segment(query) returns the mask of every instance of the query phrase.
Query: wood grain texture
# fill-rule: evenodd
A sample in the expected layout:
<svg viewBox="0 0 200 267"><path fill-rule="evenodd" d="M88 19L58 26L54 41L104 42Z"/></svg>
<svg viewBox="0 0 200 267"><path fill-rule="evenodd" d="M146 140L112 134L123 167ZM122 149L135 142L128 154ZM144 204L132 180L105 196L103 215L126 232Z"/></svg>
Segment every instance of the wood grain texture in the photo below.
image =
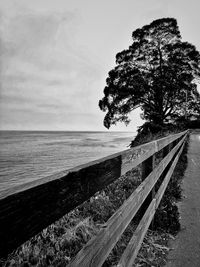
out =
<svg viewBox="0 0 200 267"><path fill-rule="evenodd" d="M156 201L156 209L157 209L163 196L169 182L172 175L177 164L184 147L186 138L186 136L185 136L180 149L173 162L161 185L155 197Z"/></svg>
<svg viewBox="0 0 200 267"><path fill-rule="evenodd" d="M184 132L170 136L130 149L124 151L99 160L94 161L60 173L3 191L0 196L0 256L6 255L18 246L67 213L88 199L98 191L104 188L129 170L135 167L150 156L170 143L185 134Z"/></svg>
<svg viewBox="0 0 200 267"><path fill-rule="evenodd" d="M181 148L178 153L170 168L157 193L153 199L144 215L131 239L124 252L117 266L118 267L129 267L133 266L134 261L136 258L139 250L141 246L143 240L151 222L153 219L155 212L158 207L166 189L174 170L180 156L182 152L184 145L184 143L185 137L183 141L182 139L182 144Z"/></svg>
<svg viewBox="0 0 200 267"><path fill-rule="evenodd" d="M135 147L131 149L125 151L121 154L122 158L122 167L121 171L122 175L126 173L128 171L137 166L150 157L157 152L164 148L177 139L180 138L189 131L185 131L174 135L172 135L153 141L140 146Z"/></svg>
<svg viewBox="0 0 200 267"><path fill-rule="evenodd" d="M121 157L119 156L112 159L107 160L79 170L74 172L70 172L65 176L59 179L53 180L37 186L8 196L0 200L0 255L5 255L24 242L61 217L92 196L96 192L100 190L112 182L121 175Z"/></svg>
<svg viewBox="0 0 200 267"><path fill-rule="evenodd" d="M133 266L134 261L137 256L139 250L141 246L143 240L151 222L155 213L156 208L156 201L157 200L153 199L150 204L144 215L136 229L135 232L132 237L117 265L117 267L129 267Z"/></svg>
<svg viewBox="0 0 200 267"><path fill-rule="evenodd" d="M159 164L149 175L137 188L132 194L107 222L96 237L90 240L86 245L77 255L74 259L68 266L71 267L79 266L82 267L98 267L102 265L111 251L134 216L137 212L157 181L164 170L180 147L184 140L181 140L163 160Z"/></svg>

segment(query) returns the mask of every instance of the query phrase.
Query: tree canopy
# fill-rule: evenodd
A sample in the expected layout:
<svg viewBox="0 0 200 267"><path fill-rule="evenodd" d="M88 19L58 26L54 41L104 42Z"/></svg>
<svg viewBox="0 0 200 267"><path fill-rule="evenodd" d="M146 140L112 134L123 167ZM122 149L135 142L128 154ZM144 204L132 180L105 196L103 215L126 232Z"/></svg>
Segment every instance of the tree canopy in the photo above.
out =
<svg viewBox="0 0 200 267"><path fill-rule="evenodd" d="M104 91L104 96L99 102L100 109L107 112L104 119L104 124L107 128L119 121L124 122L128 124L130 120L128 114L137 107L141 107L142 113L142 118L149 122L153 122L157 124L162 124L170 120L175 120L185 115L187 108L187 116L191 115L195 116L200 114L200 95L198 92L196 83L200 76L200 55L195 46L187 42L182 41L176 19L172 18L163 18L154 21L148 25L135 30L132 34L133 42L128 49L121 52L116 55L116 67L109 72Z"/></svg>

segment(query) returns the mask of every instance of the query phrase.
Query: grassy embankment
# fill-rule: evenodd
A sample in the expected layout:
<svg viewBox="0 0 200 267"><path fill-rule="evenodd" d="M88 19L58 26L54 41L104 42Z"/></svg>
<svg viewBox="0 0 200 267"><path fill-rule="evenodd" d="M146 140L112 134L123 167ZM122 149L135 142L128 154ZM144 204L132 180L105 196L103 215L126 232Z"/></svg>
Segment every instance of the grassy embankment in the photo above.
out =
<svg viewBox="0 0 200 267"><path fill-rule="evenodd" d="M141 181L140 176L141 171L140 166L124 176L123 176L103 190L99 192L89 200L62 218L22 245L5 259L0 262L1 266L20 266L24 267L33 266L65 266L87 242L92 236L96 235L99 229L122 204L136 188ZM177 207L175 203L181 198L181 193L180 182L187 164L187 148L185 148L177 167L154 219L154 226L148 231L141 248L136 261L135 266L161 266L165 264L166 256L169 249L167 246L169 238L174 238L174 234L180 229ZM130 224L121 238L116 245L103 266L115 266L132 235L137 224L137 217ZM136 138L135 143L139 144L156 139L169 133L165 131L154 135L150 134ZM159 162L159 153L156 161Z"/></svg>

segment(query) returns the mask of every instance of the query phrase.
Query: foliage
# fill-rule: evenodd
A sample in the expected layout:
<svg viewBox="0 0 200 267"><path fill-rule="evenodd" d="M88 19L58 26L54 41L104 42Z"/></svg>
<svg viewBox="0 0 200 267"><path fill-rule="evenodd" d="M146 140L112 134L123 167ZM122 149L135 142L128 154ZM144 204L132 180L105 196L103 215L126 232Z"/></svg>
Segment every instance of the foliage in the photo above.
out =
<svg viewBox="0 0 200 267"><path fill-rule="evenodd" d="M81 215L78 211L74 211L63 217L63 218L51 225L40 233L26 242L21 246L14 252L8 256L7 260L0 260L0 266L19 267L28 267L35 266L39 267L52 266L66 266L72 258L91 237L97 233L98 229L94 224L91 218L81 216Z"/></svg>
<svg viewBox="0 0 200 267"><path fill-rule="evenodd" d="M121 177L101 191L97 193L91 198L76 209L65 216L22 245L5 259L0 259L0 266L7 267L5 266L16 267L21 266L25 267L66 266L77 253L91 238L97 234L100 228L122 204L138 186L142 180L139 177L140 169L138 168L131 171L126 175ZM180 163L177 167L157 212L155 217L154 224L156 231L148 231L140 251L136 260L135 266L163 266L166 260L166 255L168 250L167 245L167 241L170 237L169 233L176 233L180 225L178 219L179 216L175 202L180 196L181 191L180 186L180 180L186 165L186 154L181 157ZM137 223L136 217L127 228L121 238L116 245L105 262L103 266L116 266L117 262L133 234ZM149 138L158 138L165 133L161 132L153 136L149 134Z"/></svg>
<svg viewBox="0 0 200 267"><path fill-rule="evenodd" d="M126 175L121 177L107 187L102 191L97 193L91 198L76 209L45 229L40 233L26 242L15 251L6 258L8 259L0 259L0 266L7 267L7 266L12 267L31 267L35 266L39 267L54 266L66 266L78 252L89 240L93 236L97 234L101 225L105 223L110 217L121 205L136 188L140 182L137 171L135 170Z"/></svg>
<svg viewBox="0 0 200 267"><path fill-rule="evenodd" d="M181 183L181 181L187 166L187 157L188 141L187 139L185 146L173 173L173 174L167 187L166 191L156 212L154 219L154 228L158 230L158 229L162 229L162 231L165 231L171 234L176 234L180 229L179 213L178 208L176 202L180 200L182 196Z"/></svg>
<svg viewBox="0 0 200 267"><path fill-rule="evenodd" d="M131 143L130 146L132 147L161 138L169 135L170 134L174 134L183 131L187 129L187 124L185 123L170 124L170 123L162 125L159 125L151 122L147 122L138 128L138 133L135 138Z"/></svg>
<svg viewBox="0 0 200 267"><path fill-rule="evenodd" d="M187 155L188 141L187 141L173 174L167 187L166 191L156 212L154 219L153 230L161 230L167 232L171 234L175 234L179 231L180 227L179 216L179 212L176 203L178 201L181 199L182 192L181 187L181 180L184 174L184 172L187 166ZM185 123L177 125L172 124L161 126L146 122L143 126L141 126L138 131L138 134L134 140L132 141L131 146L132 147L161 138L170 134L174 134L178 132L183 131L186 126ZM162 157L162 152L156 153L156 165L160 161L159 157ZM162 179L160 179L158 185L160 186Z"/></svg>
<svg viewBox="0 0 200 267"><path fill-rule="evenodd" d="M142 118L150 122L160 125L170 120L175 121L177 118L185 116L187 111L187 116L196 116L200 114L200 96L197 90L196 82L200 74L200 54L192 44L182 41L176 19L170 18L162 18L154 21L150 24L135 30L132 34L133 43L128 49L121 52L116 55L116 67L110 71L106 81L107 85L104 90L104 97L99 102L100 109L107 112L104 119L104 123L105 127L109 128L111 124L115 124L119 121L124 122L128 124L130 120L128 116L131 111L138 107L142 108Z"/></svg>
<svg viewBox="0 0 200 267"><path fill-rule="evenodd" d="M167 255L169 250L168 244L170 239L173 239L173 236L165 232L148 230L148 231L143 241L143 243L136 260L134 267L148 267L152 266L157 267L166 266Z"/></svg>
<svg viewBox="0 0 200 267"><path fill-rule="evenodd" d="M186 127L192 129L200 129L200 119L196 120L189 121L186 123Z"/></svg>

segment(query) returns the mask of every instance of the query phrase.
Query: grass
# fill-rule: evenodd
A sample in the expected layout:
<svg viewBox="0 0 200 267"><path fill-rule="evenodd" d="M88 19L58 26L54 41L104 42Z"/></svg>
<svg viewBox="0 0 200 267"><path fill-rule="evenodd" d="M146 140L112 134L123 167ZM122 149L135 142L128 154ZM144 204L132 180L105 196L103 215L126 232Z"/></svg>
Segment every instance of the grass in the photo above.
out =
<svg viewBox="0 0 200 267"><path fill-rule="evenodd" d="M177 233L180 229L179 215L178 208L176 203L181 200L182 195L181 182L185 172L187 165L187 157L188 141L186 141L186 143L177 165L172 176L168 185L166 191L156 212L154 219L154 225L155 229L161 229L171 234L177 234Z"/></svg>
<svg viewBox="0 0 200 267"><path fill-rule="evenodd" d="M83 218L74 212L67 215L41 232L41 233L27 241L8 257L8 259L3 263L2 261L2 266L39 266L65 266L82 246L98 231L98 227L94 225L93 221L89 218Z"/></svg>
<svg viewBox="0 0 200 267"><path fill-rule="evenodd" d="M6 258L0 260L0 265L4 267L10 266L13 267L30 267L35 266L39 267L52 266L66 266L77 253L92 237L96 235L101 227L123 203L137 187L141 183L140 174L140 167L129 172L101 191L97 193L91 198L76 209L45 229L40 233L26 242ZM176 205L176 201L181 199L181 189L180 185L184 170L187 164L186 158L187 148L183 153L173 175L166 192L155 216L153 230L148 230L137 258L134 266L138 267L151 266L162 266L165 264L167 255L169 249L167 245L169 239L173 238L172 235L176 234L179 228L179 215ZM137 224L137 219L131 222L103 265L104 267L115 266L133 234Z"/></svg>
<svg viewBox="0 0 200 267"><path fill-rule="evenodd" d="M76 209L45 229L40 233L26 242L5 259L0 261L2 266L21 266L25 267L32 266L36 266L40 267L47 266L65 266L89 240L92 236L96 235L101 226L106 222L128 197L138 185L140 181L138 179L138 170L134 170L127 175L121 177L102 191L97 193L91 198Z"/></svg>
<svg viewBox="0 0 200 267"><path fill-rule="evenodd" d="M134 266L137 267L150 267L148 266L155 267L153 266L158 267L163 266L166 264L168 252L169 250L168 243L170 239L174 239L175 238L171 235L163 231L164 232L158 231L154 231L148 230L148 231L143 241L143 243L136 260Z"/></svg>

